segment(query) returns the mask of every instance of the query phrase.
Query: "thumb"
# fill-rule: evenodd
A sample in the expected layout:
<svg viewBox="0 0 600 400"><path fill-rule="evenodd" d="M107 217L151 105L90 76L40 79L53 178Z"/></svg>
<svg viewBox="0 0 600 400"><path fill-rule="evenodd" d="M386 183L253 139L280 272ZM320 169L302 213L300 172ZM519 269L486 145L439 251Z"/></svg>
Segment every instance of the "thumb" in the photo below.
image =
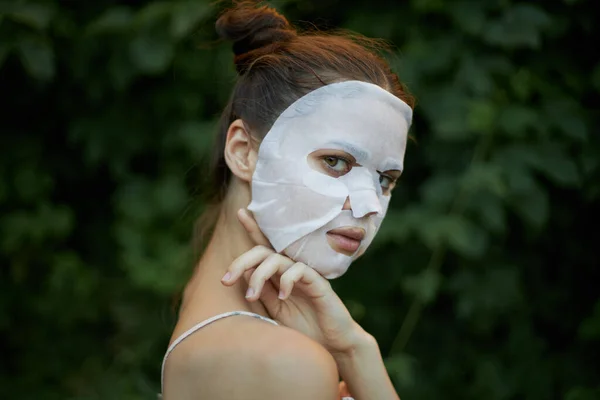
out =
<svg viewBox="0 0 600 400"><path fill-rule="evenodd" d="M262 245L272 249L272 246L268 239L264 236L252 214L247 209L241 208L243 209L238 210L237 217L240 222L249 235L253 242L257 245Z"/></svg>

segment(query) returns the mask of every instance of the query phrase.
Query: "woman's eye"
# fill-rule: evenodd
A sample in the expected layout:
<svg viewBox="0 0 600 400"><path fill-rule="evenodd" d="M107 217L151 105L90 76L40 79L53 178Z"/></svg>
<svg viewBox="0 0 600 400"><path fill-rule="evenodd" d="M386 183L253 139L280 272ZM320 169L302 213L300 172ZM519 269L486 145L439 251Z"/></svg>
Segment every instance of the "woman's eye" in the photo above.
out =
<svg viewBox="0 0 600 400"><path fill-rule="evenodd" d="M323 156L323 160L327 165L328 167L338 173L347 173L350 168L349 162L341 158L333 156L325 156L324 158Z"/></svg>
<svg viewBox="0 0 600 400"><path fill-rule="evenodd" d="M382 188L385 189L389 189L390 187L393 183L393 179L385 175L382 175L381 173L379 180Z"/></svg>

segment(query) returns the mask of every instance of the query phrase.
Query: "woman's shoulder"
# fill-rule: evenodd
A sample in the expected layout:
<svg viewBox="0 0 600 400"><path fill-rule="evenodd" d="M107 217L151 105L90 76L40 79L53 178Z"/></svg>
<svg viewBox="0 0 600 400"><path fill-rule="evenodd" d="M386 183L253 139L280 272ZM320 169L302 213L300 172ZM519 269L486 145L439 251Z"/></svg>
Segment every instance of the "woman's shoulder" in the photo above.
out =
<svg viewBox="0 0 600 400"><path fill-rule="evenodd" d="M279 399L335 399L338 392L338 372L335 362L326 349L310 338L289 328L273 325L257 319L233 317L208 326L180 344L168 358L165 391L167 398L188 399L204 398L219 399L262 399L266 398Z"/></svg>

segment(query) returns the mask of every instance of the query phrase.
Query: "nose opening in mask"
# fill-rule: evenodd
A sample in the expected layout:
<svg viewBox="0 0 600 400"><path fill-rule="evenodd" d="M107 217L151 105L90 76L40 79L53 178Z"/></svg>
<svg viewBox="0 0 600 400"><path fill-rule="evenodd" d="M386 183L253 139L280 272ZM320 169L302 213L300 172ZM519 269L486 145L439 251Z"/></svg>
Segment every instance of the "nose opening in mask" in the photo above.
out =
<svg viewBox="0 0 600 400"><path fill-rule="evenodd" d="M352 213L355 218L361 218L371 214L376 214L381 215L383 211L381 204L377 195L374 190L353 191L348 198L348 200Z"/></svg>

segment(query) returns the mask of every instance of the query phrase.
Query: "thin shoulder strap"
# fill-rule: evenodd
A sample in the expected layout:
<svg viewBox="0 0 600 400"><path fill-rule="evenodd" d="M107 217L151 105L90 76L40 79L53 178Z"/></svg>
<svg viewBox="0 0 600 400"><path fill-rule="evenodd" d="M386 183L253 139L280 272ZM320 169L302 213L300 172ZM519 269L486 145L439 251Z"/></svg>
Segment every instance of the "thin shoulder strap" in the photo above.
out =
<svg viewBox="0 0 600 400"><path fill-rule="evenodd" d="M163 359L161 370L161 389L164 384L164 374L165 364L168 357L170 353L174 350L177 345L194 333L204 327L218 320L226 318L231 316L242 315L248 316L260 319L266 322L268 322L274 325L278 325L276 321L273 320L255 313L244 311L232 311L230 312L222 313L205 320L195 325L186 331L182 334L175 340L171 344L168 348Z"/></svg>

